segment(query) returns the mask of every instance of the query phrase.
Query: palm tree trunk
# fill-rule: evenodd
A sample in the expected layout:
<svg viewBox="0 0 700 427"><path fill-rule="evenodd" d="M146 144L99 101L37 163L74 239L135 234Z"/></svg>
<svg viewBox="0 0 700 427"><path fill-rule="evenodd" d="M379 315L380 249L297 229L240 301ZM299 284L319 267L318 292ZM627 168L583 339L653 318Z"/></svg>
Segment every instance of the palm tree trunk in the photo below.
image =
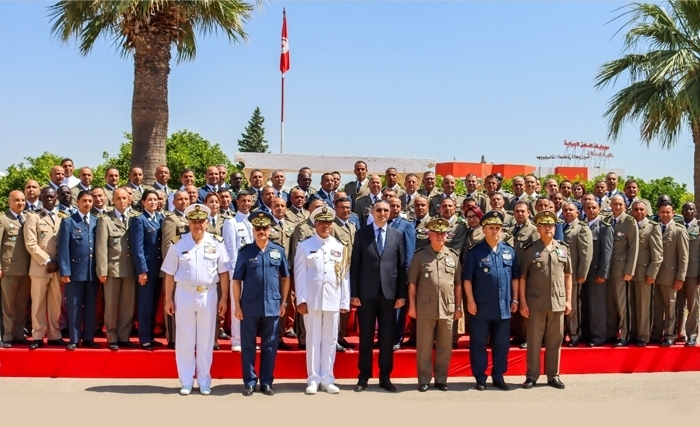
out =
<svg viewBox="0 0 700 427"><path fill-rule="evenodd" d="M169 64L171 57L171 44L169 38L157 32L144 34L135 41L134 64L134 89L132 103L132 125L133 141L131 163L132 167L139 166L143 169L145 183L152 182L157 167L166 163L166 143L169 117L168 104L168 77L170 69Z"/></svg>

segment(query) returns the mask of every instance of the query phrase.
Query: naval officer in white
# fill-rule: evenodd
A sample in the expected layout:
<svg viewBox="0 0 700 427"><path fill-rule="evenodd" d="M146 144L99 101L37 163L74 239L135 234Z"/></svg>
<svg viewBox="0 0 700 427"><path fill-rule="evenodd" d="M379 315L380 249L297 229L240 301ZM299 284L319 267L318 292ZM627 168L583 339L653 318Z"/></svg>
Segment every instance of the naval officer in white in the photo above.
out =
<svg viewBox="0 0 700 427"><path fill-rule="evenodd" d="M201 395L211 394L211 371L217 316L225 314L228 302L228 290L230 265L227 251L220 236L206 232L210 210L205 205L195 204L187 207L183 215L188 219L190 232L173 238L161 268L165 275L165 312L171 315L175 315L177 327L175 345L176 363L181 386L180 395L187 395L191 393L195 375ZM217 282L221 283L222 295L217 307Z"/></svg>
<svg viewBox="0 0 700 427"><path fill-rule="evenodd" d="M315 394L319 388L333 394L339 393L339 388L334 385L333 365L335 360L339 314L349 312L349 266L350 254L344 244L339 240L331 236L332 225L335 217L334 211L325 205L312 211L310 218L317 233L299 243L294 260L294 274L296 290L297 311L303 315L306 328L306 343L307 383L306 394Z"/></svg>

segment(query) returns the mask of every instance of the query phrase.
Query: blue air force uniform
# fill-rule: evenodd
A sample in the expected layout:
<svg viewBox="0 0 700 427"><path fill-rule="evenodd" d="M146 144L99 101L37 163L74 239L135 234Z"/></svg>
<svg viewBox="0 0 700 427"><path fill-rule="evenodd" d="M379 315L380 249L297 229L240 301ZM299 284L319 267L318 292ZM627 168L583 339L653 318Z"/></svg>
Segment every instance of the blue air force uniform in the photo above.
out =
<svg viewBox="0 0 700 427"><path fill-rule="evenodd" d="M264 251L254 242L243 247L239 250L232 279L243 282L239 305L243 314L241 325L241 360L243 381L246 387L254 387L258 381L255 369L256 335L259 329L261 340L261 357L259 375L260 385L272 386L275 361L278 345L277 334L282 294L280 279L289 276L287 257L283 248L269 240ZM270 215L262 213L254 213L260 215Z"/></svg>
<svg viewBox="0 0 700 427"><path fill-rule="evenodd" d="M487 356L486 345L489 334L491 338L493 365L491 375L494 382L503 382L503 376L507 369L507 361L510 339L511 303L518 298L512 295L512 280L521 278L514 248L500 241L494 249L484 240L467 252L462 279L471 282L472 293L477 309L476 315L470 315L470 360L474 377L478 383L486 383ZM489 224L487 216L497 218L491 211L482 218L482 225ZM491 220L490 224L498 224L498 220Z"/></svg>
<svg viewBox="0 0 700 427"><path fill-rule="evenodd" d="M79 344L82 338L86 341L93 341L95 330L96 304L98 286L96 280L95 247L96 227L98 219L91 214L85 215L77 212L62 220L58 235L58 261L60 277L70 277L70 282L66 285L65 292L68 326L71 344Z"/></svg>

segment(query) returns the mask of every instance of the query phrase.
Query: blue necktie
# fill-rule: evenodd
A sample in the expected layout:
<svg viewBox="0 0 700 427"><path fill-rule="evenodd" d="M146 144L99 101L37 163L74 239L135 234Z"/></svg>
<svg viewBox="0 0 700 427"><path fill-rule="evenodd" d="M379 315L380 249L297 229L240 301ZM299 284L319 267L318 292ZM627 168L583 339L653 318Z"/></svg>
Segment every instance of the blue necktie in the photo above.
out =
<svg viewBox="0 0 700 427"><path fill-rule="evenodd" d="M377 246L380 257L383 253L384 249L384 243L383 232L384 232L383 228L379 228L378 230L377 237Z"/></svg>

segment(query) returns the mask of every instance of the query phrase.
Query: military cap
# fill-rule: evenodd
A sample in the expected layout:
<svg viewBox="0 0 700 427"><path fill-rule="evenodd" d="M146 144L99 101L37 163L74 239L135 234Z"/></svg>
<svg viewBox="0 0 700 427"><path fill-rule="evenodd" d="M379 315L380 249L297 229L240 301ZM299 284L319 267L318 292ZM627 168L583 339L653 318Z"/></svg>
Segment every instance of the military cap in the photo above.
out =
<svg viewBox="0 0 700 427"><path fill-rule="evenodd" d="M431 231L435 232L444 233L449 230L449 221L445 219L441 218L433 219L426 224L425 228Z"/></svg>
<svg viewBox="0 0 700 427"><path fill-rule="evenodd" d="M249 222L255 227L270 227L274 221L274 217L270 213L266 212L257 211L250 214L248 218Z"/></svg>
<svg viewBox="0 0 700 427"><path fill-rule="evenodd" d="M312 212L310 217L313 224L317 221L326 222L333 222L335 215L334 210L326 206L322 206L317 208Z"/></svg>
<svg viewBox="0 0 700 427"><path fill-rule="evenodd" d="M485 213L482 217L479 224L483 227L487 225L503 225L504 215L501 211L492 210Z"/></svg>
<svg viewBox="0 0 700 427"><path fill-rule="evenodd" d="M534 221L536 225L552 225L556 224L557 220L556 214L553 212L547 210L538 212L535 216Z"/></svg>
<svg viewBox="0 0 700 427"><path fill-rule="evenodd" d="M189 220L204 220L208 219L211 211L206 205L200 204L194 204L187 207L184 212L184 216Z"/></svg>

